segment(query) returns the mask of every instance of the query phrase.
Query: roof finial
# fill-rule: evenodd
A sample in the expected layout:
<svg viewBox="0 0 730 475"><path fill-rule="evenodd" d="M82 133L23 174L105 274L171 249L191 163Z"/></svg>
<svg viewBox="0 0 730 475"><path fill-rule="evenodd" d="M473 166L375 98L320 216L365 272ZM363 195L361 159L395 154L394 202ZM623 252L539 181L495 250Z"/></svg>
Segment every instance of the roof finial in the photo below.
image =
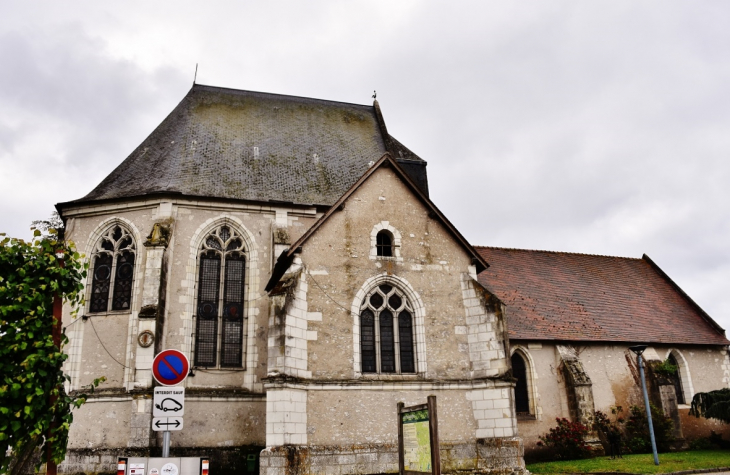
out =
<svg viewBox="0 0 730 475"><path fill-rule="evenodd" d="M372 97L375 101L377 95L376 91L374 89L374 93Z"/></svg>
<svg viewBox="0 0 730 475"><path fill-rule="evenodd" d="M193 85L197 84L196 83L197 75L198 66L198 63L196 63L195 73L194 76L194 80Z"/></svg>

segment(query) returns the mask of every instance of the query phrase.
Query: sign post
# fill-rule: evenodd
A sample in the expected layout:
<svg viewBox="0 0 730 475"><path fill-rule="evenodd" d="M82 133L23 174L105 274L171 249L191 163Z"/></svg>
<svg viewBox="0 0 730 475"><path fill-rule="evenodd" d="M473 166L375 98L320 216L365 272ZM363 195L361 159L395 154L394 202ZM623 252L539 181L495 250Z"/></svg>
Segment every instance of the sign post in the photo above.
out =
<svg viewBox="0 0 730 475"><path fill-rule="evenodd" d="M407 407L401 402L397 405L398 427L399 459L399 475L440 475L440 461L436 396L428 396L426 404Z"/></svg>
<svg viewBox="0 0 730 475"><path fill-rule="evenodd" d="M169 457L170 435L170 430L181 430L183 426L184 404L185 387L156 387L154 392L152 430L157 431L163 431L163 444L162 457ZM152 367L152 372L156 381L164 386L174 386L182 383L189 373L190 367L187 357L180 351L167 349L155 356Z"/></svg>

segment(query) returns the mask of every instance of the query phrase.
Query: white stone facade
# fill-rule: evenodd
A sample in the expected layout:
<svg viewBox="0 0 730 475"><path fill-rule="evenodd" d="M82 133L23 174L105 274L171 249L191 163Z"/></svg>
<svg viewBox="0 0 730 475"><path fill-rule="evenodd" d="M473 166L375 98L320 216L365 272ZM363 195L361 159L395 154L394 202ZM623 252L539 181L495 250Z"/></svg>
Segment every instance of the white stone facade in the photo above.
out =
<svg viewBox="0 0 730 475"><path fill-rule="evenodd" d="M121 222L133 234L137 251L132 308L127 312L85 313L87 320L65 321L70 339L68 368L73 380L68 390L79 390L95 377L105 375L108 380L75 416L68 463L61 470L78 470L93 453L159 451L160 435L151 430L151 363L155 353L164 348L180 349L194 361L201 243L211 231L225 224L242 237L245 257L244 349L240 367L194 367L186 382L185 430L172 436L172 451L211 450L225 458L229 450L262 452L261 472L268 475L310 473L365 473L397 471L394 413L399 400L415 405L435 393L440 405L443 455L449 470L494 470L494 460L519 472L523 469L521 440L517 436L506 347L502 307L476 280L472 256L403 184L392 170L379 170L345 208L345 212L319 228L293 260L282 279L286 284L279 295L263 291L279 256L313 225L319 215L314 208L237 207L227 203L202 203L185 200L154 200L67 210L69 237L85 243L81 251L88 253L108 226ZM360 311L364 299L379 286L395 286L410 304L412 322L412 333L414 372L362 371ZM370 259L373 235L386 228L394 237L394 257ZM144 238L160 222L171 228L169 243L144 245ZM155 344L144 348L137 339L144 330L155 334ZM113 434L99 428L97 420L116 420ZM286 464L291 451L304 462L297 469ZM159 315L140 317L141 309L156 308ZM367 205L374 192L378 209ZM490 446L497 439L510 450Z"/></svg>

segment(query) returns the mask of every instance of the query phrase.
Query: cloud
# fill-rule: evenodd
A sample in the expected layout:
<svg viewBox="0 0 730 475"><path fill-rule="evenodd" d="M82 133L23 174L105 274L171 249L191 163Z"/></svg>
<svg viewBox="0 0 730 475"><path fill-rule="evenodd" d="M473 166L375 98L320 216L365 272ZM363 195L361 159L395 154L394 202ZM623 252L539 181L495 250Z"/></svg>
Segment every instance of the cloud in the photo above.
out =
<svg viewBox="0 0 730 475"><path fill-rule="evenodd" d="M5 8L0 34L0 111L0 215L6 231L22 235L30 221L50 214L52 203L82 197L127 156L182 98L190 85L195 63L200 63L199 83L367 104L375 88L390 132L428 162L432 199L474 244L558 250L639 257L646 252L714 317L730 328L730 299L722 288L730 279L730 163L730 89L726 88L730 74L725 45L730 42L730 5L723 2L530 2L272 2L216 4L217 8L200 8L199 2L129 2L111 7L94 1L79 2L76 11L58 2L28 2Z"/></svg>
<svg viewBox="0 0 730 475"><path fill-rule="evenodd" d="M80 198L127 156L133 149L159 122L179 98L170 93L170 86L182 86L181 75L172 68L162 66L152 71L145 71L129 61L111 58L106 54L104 41L88 34L79 25L64 24L43 33L29 29L0 32L0 61L13 73L0 75L0 107L4 112L0 118L0 165L5 172L0 177L0 214L11 217L3 221L9 234L27 237L30 220L48 217L55 202Z"/></svg>

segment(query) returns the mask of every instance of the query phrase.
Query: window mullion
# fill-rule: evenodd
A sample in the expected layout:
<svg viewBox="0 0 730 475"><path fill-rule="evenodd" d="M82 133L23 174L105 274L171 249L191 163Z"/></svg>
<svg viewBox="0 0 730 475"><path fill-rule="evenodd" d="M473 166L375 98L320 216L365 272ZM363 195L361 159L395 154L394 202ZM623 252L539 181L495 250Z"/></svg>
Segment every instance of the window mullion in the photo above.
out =
<svg viewBox="0 0 730 475"><path fill-rule="evenodd" d="M112 255L112 260L111 273L109 281L109 289L107 299L106 311L111 311L112 307L114 295L114 289L115 283L116 271L118 260L119 251L115 251Z"/></svg>
<svg viewBox="0 0 730 475"><path fill-rule="evenodd" d="M380 316L378 311L373 310L374 318L375 344L375 353L376 373L379 374L381 373L381 359L380 336L380 329L379 320Z"/></svg>
<svg viewBox="0 0 730 475"><path fill-rule="evenodd" d="M394 344L395 362L395 366L396 374L401 374L400 355L400 331L398 319L399 314L393 311L394 317L393 321L394 333Z"/></svg>
<svg viewBox="0 0 730 475"><path fill-rule="evenodd" d="M218 304L218 314L217 337L216 360L217 364L216 367L221 368L221 359L223 344L223 332L224 318L223 314L225 295L226 255L223 251L221 254L221 263L219 281Z"/></svg>

